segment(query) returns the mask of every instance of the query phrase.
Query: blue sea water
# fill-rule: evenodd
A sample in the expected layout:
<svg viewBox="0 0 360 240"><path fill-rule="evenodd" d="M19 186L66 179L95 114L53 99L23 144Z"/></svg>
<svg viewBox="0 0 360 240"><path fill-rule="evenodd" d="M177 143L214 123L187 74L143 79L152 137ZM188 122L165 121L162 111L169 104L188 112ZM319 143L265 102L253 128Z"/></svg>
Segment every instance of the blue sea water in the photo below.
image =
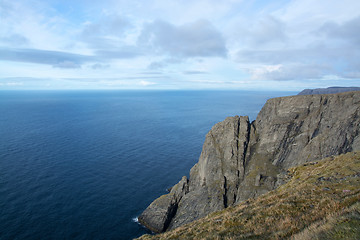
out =
<svg viewBox="0 0 360 240"><path fill-rule="evenodd" d="M188 175L190 168L197 162L206 134L214 124L223 120L228 116L249 115L252 121L268 98L293 94L288 92L201 91L1 91L0 96L0 239L131 239L148 232L134 220L155 198L166 193L166 189L179 181L183 175Z"/></svg>

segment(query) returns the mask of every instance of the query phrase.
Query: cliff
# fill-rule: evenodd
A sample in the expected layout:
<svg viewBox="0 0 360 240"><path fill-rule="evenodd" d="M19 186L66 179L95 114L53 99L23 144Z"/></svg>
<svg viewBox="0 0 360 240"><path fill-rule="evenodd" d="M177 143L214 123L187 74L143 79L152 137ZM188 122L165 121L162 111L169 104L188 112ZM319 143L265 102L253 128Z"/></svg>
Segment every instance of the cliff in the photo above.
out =
<svg viewBox="0 0 360 240"><path fill-rule="evenodd" d="M348 92L339 94L296 96L269 99L260 112L254 122L250 123L248 117L229 117L214 126L207 134L198 163L191 169L189 180L185 177L171 189L170 193L162 196L154 201L139 217L139 222L154 232L161 232L175 228L203 217L212 212L236 205L247 199L256 197L274 189L284 183L286 176L285 172L288 168L330 156L360 150L359 125L360 92Z"/></svg>
<svg viewBox="0 0 360 240"><path fill-rule="evenodd" d="M250 199L239 204L211 214L201 219L162 234L154 235L145 235L140 238L144 240L157 239L257 239L286 239L299 240L330 239L334 240L341 239L360 239L360 152L355 152L327 158L323 160L309 163L289 169L286 184L255 199Z"/></svg>

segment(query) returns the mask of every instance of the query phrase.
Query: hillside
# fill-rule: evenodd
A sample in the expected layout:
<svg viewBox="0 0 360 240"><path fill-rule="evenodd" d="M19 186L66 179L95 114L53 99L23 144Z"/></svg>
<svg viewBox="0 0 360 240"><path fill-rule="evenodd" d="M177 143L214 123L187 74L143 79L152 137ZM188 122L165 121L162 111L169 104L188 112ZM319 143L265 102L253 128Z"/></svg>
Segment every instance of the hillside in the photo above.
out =
<svg viewBox="0 0 360 240"><path fill-rule="evenodd" d="M164 233L157 235L146 235L139 238L143 240L156 239L284 239L360 239L360 151L337 156L291 168L287 172L285 179L286 183L278 188L257 198L252 198L221 211L215 212L201 219Z"/></svg>
<svg viewBox="0 0 360 240"><path fill-rule="evenodd" d="M229 117L213 126L206 136L202 151L198 162L191 168L189 178L185 177L171 189L170 193L162 196L152 202L139 217L139 222L154 232L162 232L173 229L206 216L210 213L236 205L250 198L255 198L276 188L284 183L283 174L289 168L320 159L349 152L360 151L360 138L359 134L360 126L360 91L335 94L293 96L269 99L259 113L255 121L250 122L248 117L241 116Z"/></svg>

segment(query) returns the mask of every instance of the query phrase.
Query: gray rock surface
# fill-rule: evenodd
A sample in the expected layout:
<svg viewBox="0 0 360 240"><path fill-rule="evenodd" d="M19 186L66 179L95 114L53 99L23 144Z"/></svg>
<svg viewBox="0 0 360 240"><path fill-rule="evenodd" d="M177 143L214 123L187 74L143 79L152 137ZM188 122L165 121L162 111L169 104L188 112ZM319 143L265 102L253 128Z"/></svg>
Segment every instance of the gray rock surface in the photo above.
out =
<svg viewBox="0 0 360 240"><path fill-rule="evenodd" d="M284 182L283 176L287 168L333 155L360 150L359 126L360 92L350 92L338 94L297 96L269 99L260 112L256 120L250 124L248 117L229 117L214 126L207 134L198 163L191 169L189 180L185 177L173 187L170 193L162 196L154 201L139 217L140 222L154 232L160 232L175 228L181 225L205 216L214 211L220 210L248 199L270 191Z"/></svg>
<svg viewBox="0 0 360 240"><path fill-rule="evenodd" d="M298 94L299 95L305 95L322 94L331 94L344 92L355 91L360 91L360 87L330 87L326 88L309 89L305 89Z"/></svg>
<svg viewBox="0 0 360 240"><path fill-rule="evenodd" d="M177 211L179 203L183 196L184 196L189 192L188 181L187 177L184 176L179 183L172 187L170 193L162 196L158 198L150 204L144 212L138 218L139 222L152 231L158 233L165 231L168 227L172 219L175 215Z"/></svg>

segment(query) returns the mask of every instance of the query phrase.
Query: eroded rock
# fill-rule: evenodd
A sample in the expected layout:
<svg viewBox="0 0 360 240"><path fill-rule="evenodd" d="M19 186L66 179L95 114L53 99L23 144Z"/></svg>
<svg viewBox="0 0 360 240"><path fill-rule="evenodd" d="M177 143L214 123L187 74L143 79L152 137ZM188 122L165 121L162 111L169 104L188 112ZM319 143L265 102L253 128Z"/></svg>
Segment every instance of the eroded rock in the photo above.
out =
<svg viewBox="0 0 360 240"><path fill-rule="evenodd" d="M340 94L295 96L269 99L260 112L256 120L250 124L248 117L229 117L214 126L207 134L198 163L191 169L189 181L185 177L171 189L170 193L162 196L154 201L139 217L140 222L154 232L162 232L203 217L214 211L220 210L252 197L268 192L286 181L283 176L287 168L326 157L343 153L360 150L359 125L360 92L349 92Z"/></svg>

